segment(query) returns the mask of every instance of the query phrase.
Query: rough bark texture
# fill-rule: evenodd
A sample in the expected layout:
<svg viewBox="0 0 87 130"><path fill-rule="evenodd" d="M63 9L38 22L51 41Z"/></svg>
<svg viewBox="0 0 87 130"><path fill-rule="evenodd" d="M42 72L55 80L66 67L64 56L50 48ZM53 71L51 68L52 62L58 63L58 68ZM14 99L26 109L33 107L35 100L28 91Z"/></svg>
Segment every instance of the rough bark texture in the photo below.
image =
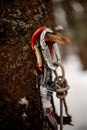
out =
<svg viewBox="0 0 87 130"><path fill-rule="evenodd" d="M0 130L8 130L6 129L13 130L50 130L49 126L46 126L46 121L43 116L42 106L41 103L39 89L35 87L36 80L34 72L36 69L36 58L29 44L30 38L32 34L37 27L43 26L43 25L52 27L53 26L52 19L53 19L52 14L52 5L51 0L1 0L0 3ZM17 102L24 97L26 97L29 102L28 108L27 109L25 105L21 105ZM25 120L22 117L23 112L26 112L27 116Z"/></svg>

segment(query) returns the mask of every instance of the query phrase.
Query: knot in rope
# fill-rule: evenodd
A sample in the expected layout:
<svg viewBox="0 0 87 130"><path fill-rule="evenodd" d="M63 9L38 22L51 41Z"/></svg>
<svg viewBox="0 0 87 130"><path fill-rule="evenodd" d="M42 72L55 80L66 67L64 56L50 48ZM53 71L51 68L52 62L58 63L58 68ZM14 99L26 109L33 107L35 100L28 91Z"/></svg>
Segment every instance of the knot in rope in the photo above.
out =
<svg viewBox="0 0 87 130"><path fill-rule="evenodd" d="M62 74L60 77L56 71L55 69L54 71L55 77L54 82L55 84L56 96L61 99L64 99L65 97L68 93L68 89L70 88L65 77L65 72L64 68L62 64L58 62L55 62L54 65L58 65L56 66L60 67Z"/></svg>

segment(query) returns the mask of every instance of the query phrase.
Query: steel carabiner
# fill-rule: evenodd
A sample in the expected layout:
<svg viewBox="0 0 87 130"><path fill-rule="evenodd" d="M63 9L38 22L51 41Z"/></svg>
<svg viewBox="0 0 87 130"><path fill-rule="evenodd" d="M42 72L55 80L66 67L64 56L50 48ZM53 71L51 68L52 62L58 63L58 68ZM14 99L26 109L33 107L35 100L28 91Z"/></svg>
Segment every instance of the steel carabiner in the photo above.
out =
<svg viewBox="0 0 87 130"><path fill-rule="evenodd" d="M60 61L61 61L61 56L59 51L58 46L56 42L55 43L51 43L52 47L52 54L50 53L49 44L48 42L48 46L46 43L44 39L44 38L47 32L48 33L53 33L53 31L51 29L47 28L45 28L41 33L40 37L40 41L41 49L45 62L48 64L49 68L51 68L53 70L57 69L56 68L53 64L53 62Z"/></svg>

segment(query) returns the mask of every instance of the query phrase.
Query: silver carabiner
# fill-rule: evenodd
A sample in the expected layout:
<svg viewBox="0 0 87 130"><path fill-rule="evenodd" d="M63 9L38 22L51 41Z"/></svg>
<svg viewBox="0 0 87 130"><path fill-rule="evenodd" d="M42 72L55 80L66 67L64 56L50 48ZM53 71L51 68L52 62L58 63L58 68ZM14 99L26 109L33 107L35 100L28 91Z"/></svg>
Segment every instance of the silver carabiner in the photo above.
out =
<svg viewBox="0 0 87 130"><path fill-rule="evenodd" d="M53 64L53 62L60 61L61 61L61 57L59 49L57 43L53 43L53 50L52 55L51 57L50 51L48 46L44 40L44 38L47 32L52 33L54 32L50 29L48 28L47 28L43 30L40 36L40 42L42 53L43 56L45 60L49 67L50 68L53 70L56 70L56 68Z"/></svg>

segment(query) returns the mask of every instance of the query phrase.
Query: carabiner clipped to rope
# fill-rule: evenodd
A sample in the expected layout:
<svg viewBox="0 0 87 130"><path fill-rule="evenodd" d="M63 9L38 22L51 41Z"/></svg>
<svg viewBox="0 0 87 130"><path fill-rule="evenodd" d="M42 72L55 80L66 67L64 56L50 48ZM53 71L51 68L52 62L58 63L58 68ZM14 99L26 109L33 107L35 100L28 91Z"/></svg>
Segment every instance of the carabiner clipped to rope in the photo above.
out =
<svg viewBox="0 0 87 130"><path fill-rule="evenodd" d="M58 46L56 42L52 43L53 42L48 43L48 46L46 43L44 39L47 32L48 33L53 33L53 31L51 29L47 28L45 28L41 33L40 37L40 41L41 49L44 59L48 65L50 69L51 68L53 70L57 69L56 68L53 64L53 62L60 61L61 61L61 56L59 51ZM51 45L51 49L50 51L50 47Z"/></svg>
<svg viewBox="0 0 87 130"><path fill-rule="evenodd" d="M52 43L54 42L47 43L49 44L47 45L44 39L47 32L48 33L52 33L54 32L50 29L46 27L42 27L38 28L33 34L30 42L31 43L31 47L32 49L35 53L37 60L37 65L40 72L43 72L42 63L42 54L44 55L43 56L46 63L47 61L48 66L52 69L55 70L56 68L53 64L53 62L57 61L61 61L61 58L57 43L56 42ZM37 46L36 42L39 35L40 35L40 43L41 47L41 52L40 52L39 48ZM41 55L41 53L42 52L42 53Z"/></svg>

